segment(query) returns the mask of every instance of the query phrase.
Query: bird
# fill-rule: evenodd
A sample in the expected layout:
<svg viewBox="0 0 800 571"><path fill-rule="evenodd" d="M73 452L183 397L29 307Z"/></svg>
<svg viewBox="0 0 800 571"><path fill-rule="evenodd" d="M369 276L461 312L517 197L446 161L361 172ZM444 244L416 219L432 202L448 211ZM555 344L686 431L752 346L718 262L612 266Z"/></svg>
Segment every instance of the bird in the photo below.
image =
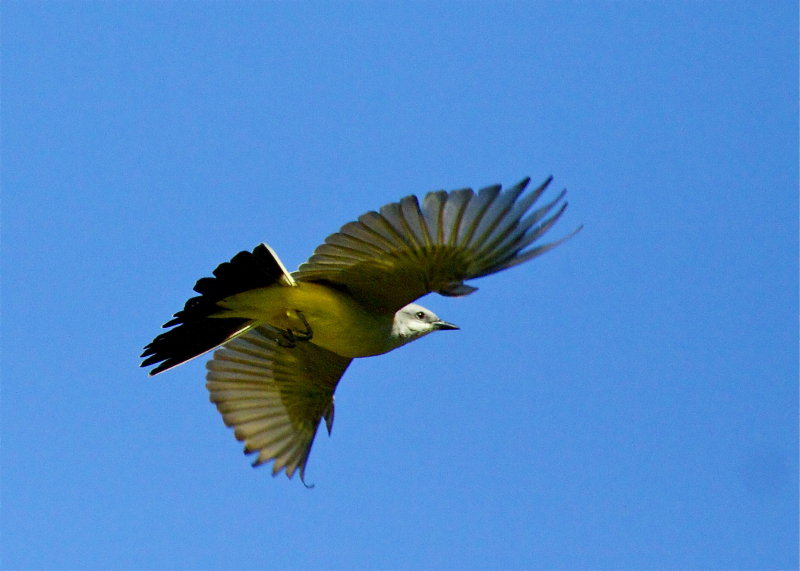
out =
<svg viewBox="0 0 800 571"><path fill-rule="evenodd" d="M567 206L565 189L541 207L537 203L554 178L550 175L537 187L529 190L530 176L505 190L497 184L474 191L470 188L427 192L421 200L415 194L366 213L329 236L295 272L288 272L275 252L265 243L239 253L216 267L212 276L199 279L193 289L197 294L162 327L168 329L143 348L141 367L152 367L150 377L216 349L207 364L206 387L226 426L233 428L235 438L244 443L244 454L255 454L254 467L271 462L273 477L283 471L290 480L297 471L304 486L306 465L319 424L324 419L329 436L334 422L334 390L353 359L381 355L436 331L459 329L414 301L432 291L448 297L466 296L478 289L464 282L499 272L537 257L569 239L582 229L582 225L556 241L540 244L539 240L559 220Z"/></svg>

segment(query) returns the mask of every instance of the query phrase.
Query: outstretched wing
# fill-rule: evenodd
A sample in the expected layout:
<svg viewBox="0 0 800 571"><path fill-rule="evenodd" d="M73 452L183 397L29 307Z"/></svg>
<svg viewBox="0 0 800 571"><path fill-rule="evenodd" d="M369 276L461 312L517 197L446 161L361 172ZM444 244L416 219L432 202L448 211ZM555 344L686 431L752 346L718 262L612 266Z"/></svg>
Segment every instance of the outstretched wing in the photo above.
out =
<svg viewBox="0 0 800 571"><path fill-rule="evenodd" d="M258 453L254 467L273 460L273 476L283 470L290 479L298 469L303 480L305 467L320 420L324 417L329 434L333 424L334 402L333 395L338 382L351 360L308 342L300 342L291 348L279 346L263 327L256 327L216 351L212 360L208 362L207 388L226 425L233 428L237 439L245 443L244 453Z"/></svg>
<svg viewBox="0 0 800 571"><path fill-rule="evenodd" d="M551 176L537 188L525 195L529 177L505 191L498 185L483 188L477 194L471 189L430 192L420 202L414 195L380 208L380 212L369 212L332 234L292 276L297 280L328 283L346 290L363 304L376 311L391 313L431 291L450 296L465 295L474 291L474 287L464 284L464 280L480 277L512 267L540 255L569 238L581 228L554 242L534 246L536 241L552 227L567 207L564 190L552 201L534 210L534 205L551 181Z"/></svg>

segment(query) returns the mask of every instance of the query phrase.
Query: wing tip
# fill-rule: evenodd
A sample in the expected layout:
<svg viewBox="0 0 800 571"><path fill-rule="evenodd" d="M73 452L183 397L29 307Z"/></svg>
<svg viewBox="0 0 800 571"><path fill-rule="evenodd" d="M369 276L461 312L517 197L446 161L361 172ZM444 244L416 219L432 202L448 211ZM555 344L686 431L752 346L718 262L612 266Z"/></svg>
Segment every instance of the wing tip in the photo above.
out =
<svg viewBox="0 0 800 571"><path fill-rule="evenodd" d="M291 481L294 477L295 473L299 473L299 479L306 489L311 489L315 488L315 484L310 484L305 481L305 463L307 456L298 466L297 464L290 467L284 463L280 463L277 458L273 457L262 459L260 455L256 459L251 462L251 468L256 469L261 467L266 464L272 462L271 473L274 479L282 473ZM258 450L251 450L245 445L243 452L246 455L258 453Z"/></svg>

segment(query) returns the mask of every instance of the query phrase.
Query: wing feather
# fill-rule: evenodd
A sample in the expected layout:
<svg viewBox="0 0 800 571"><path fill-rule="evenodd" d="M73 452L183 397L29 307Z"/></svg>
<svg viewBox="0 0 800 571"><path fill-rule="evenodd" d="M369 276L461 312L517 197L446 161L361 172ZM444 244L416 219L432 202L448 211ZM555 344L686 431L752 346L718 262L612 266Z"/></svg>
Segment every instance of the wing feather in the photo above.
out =
<svg viewBox="0 0 800 571"><path fill-rule="evenodd" d="M388 252L394 249L395 245L393 241L385 239L380 233L375 232L360 222L351 222L342 227L341 231L335 235L337 237L329 243L336 245L336 239L348 240L350 246L354 249L360 249L377 254Z"/></svg>
<svg viewBox="0 0 800 571"><path fill-rule="evenodd" d="M332 263L342 263L346 264L355 261L360 261L364 256L364 251L351 248L347 246L334 245L330 244L324 244L319 248L320 253L326 256Z"/></svg>
<svg viewBox="0 0 800 571"><path fill-rule="evenodd" d="M458 242L459 229L461 225L464 214L474 193L471 189L459 189L450 193L444 205L442 227L442 243L452 247L456 246Z"/></svg>
<svg viewBox="0 0 800 571"><path fill-rule="evenodd" d="M257 466L272 461L272 475L284 471L290 479L297 470L304 481L305 467L320 420L331 413L336 385L349 364L350 360L310 343L299 343L293 348L282 347L273 340L266 328L257 327L216 351L212 360L208 363L207 385L211 400L217 407L226 425L233 428L235 437L244 443L244 451L249 454L257 454L252 465Z"/></svg>
<svg viewBox="0 0 800 571"><path fill-rule="evenodd" d="M545 184L539 187L539 192L535 191L527 195L520 202L515 202L520 193L525 187L530 179L526 179L514 187L506 200L497 202L500 209L492 223L491 230L481 237L481 241L476 245L482 252L490 252L496 249L499 244L503 243L506 238L516 230L525 233L519 226L519 222L544 189Z"/></svg>
<svg viewBox="0 0 800 571"><path fill-rule="evenodd" d="M406 220L400 203L392 203L380 208L380 217L389 224L396 235L401 237L410 247L412 251L420 249L425 244Z"/></svg>
<svg viewBox="0 0 800 571"><path fill-rule="evenodd" d="M436 191L427 194L420 200L412 196L367 213L329 237L293 275L296 280L326 282L347 289L353 297L372 310L389 313L432 291L447 295L465 295L477 289L463 282L469 279L485 276L514 266L540 255L572 236L577 230L566 237L551 243L536 245L537 241L551 228L565 211L564 192L543 206L533 210L553 178L549 177L541 185L526 193L529 177L504 190L498 185L485 187L476 193L468 188L448 192Z"/></svg>
<svg viewBox="0 0 800 571"><path fill-rule="evenodd" d="M423 199L423 217L429 230L431 230L430 236L433 244L443 244L443 239L442 233L443 229L443 210L448 197L448 193L442 190L428 193Z"/></svg>
<svg viewBox="0 0 800 571"><path fill-rule="evenodd" d="M386 252L377 245L367 241L354 234L352 235L347 233L347 229L343 227L342 232L331 236L331 241L323 245L331 246L333 248L340 248L354 255L379 255Z"/></svg>
<svg viewBox="0 0 800 571"><path fill-rule="evenodd" d="M539 256L565 242L571 238L581 230L583 226L579 226L569 234L553 242L547 243L529 250L524 254L512 259L507 262L496 267L496 269L488 273L493 273L504 270Z"/></svg>
<svg viewBox="0 0 800 571"><path fill-rule="evenodd" d="M469 245L477 234L477 230L487 211L497 196L501 189L501 185L495 185L481 189L471 203L470 211L467 218L461 228L459 234L459 243Z"/></svg>
<svg viewBox="0 0 800 571"><path fill-rule="evenodd" d="M417 197L412 195L404 198L400 201L401 210L411 232L415 238L419 246L423 248L431 246L433 241L430 235L429 230L419 204Z"/></svg>
<svg viewBox="0 0 800 571"><path fill-rule="evenodd" d="M562 214L566 207L566 202L561 206L554 216L539 227L531 230L532 226L541 220L564 196L563 191L556 199L533 213L518 223L508 226L505 231L501 232L476 255L476 265L484 266L481 271L486 275L494 272L491 260L497 260L496 265L504 265L506 257L521 257L516 254L522 250L544 234Z"/></svg>
<svg viewBox="0 0 800 571"><path fill-rule="evenodd" d="M396 244L400 243L407 247L412 246L402 231L393 227L390 221L377 212L369 212L359 217L360 222L375 233L381 236L391 247L390 252L396 248Z"/></svg>
<svg viewBox="0 0 800 571"><path fill-rule="evenodd" d="M525 179L519 183L498 196L491 204L482 220L483 224L479 226L476 240L468 246L474 249L477 257L491 249L506 235L510 228L518 220L509 215L513 212L513 207L516 200L527 185L529 179Z"/></svg>

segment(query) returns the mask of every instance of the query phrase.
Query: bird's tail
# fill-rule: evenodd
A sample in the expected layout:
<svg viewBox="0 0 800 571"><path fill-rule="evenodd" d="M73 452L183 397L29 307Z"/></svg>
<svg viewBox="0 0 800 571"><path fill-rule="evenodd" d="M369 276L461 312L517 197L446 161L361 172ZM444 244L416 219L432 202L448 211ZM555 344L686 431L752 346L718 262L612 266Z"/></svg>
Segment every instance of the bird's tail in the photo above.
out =
<svg viewBox="0 0 800 571"><path fill-rule="evenodd" d="M213 272L214 277L207 277L199 279L193 289L201 295L188 299L183 310L174 314L174 318L162 326L173 328L158 336L144 348L142 367L158 364L149 372L151 376L167 370L202 354L240 335L258 324L251 319L237 317L212 317L220 314L219 302L238 293L277 284L292 285L294 281L271 248L262 243L251 252L243 251L237 254L228 262L220 264Z"/></svg>

